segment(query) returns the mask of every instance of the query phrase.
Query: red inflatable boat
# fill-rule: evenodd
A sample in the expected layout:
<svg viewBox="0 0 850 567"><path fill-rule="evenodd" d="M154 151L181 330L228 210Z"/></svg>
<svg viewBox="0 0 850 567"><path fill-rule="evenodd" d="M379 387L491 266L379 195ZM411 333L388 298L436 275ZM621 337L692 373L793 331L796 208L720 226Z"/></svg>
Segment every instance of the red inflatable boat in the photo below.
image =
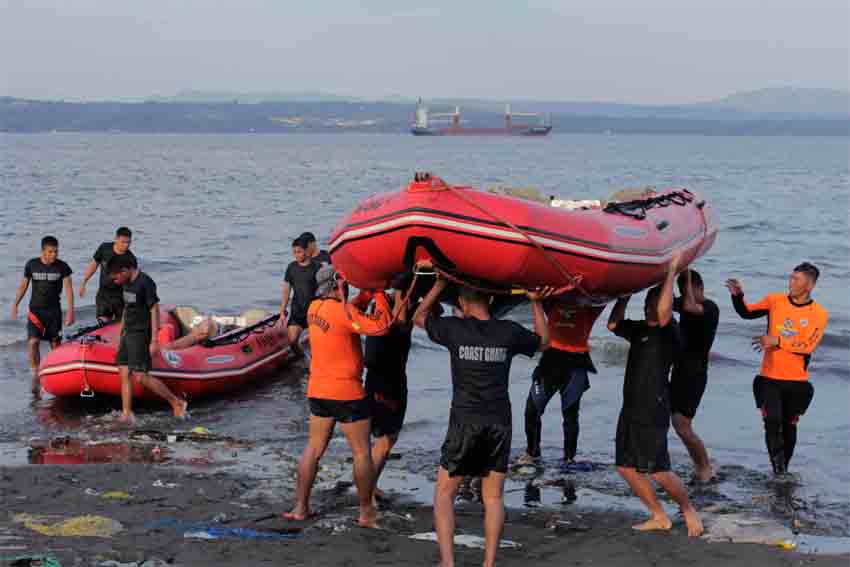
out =
<svg viewBox="0 0 850 567"><path fill-rule="evenodd" d="M463 186L452 186L428 174L417 174L416 180L401 191L376 195L367 199L338 224L331 236L330 251L335 267L356 287L367 289L386 288L395 276L409 268L418 260L430 258L441 269L463 281L501 288L531 288L544 285L560 287L573 282L579 285L570 295L577 302L605 303L615 297L645 289L662 281L673 251L682 250L685 265L708 251L717 236L717 225L713 207L698 195L685 189L643 192L636 199L602 202L542 202L486 192Z"/></svg>
<svg viewBox="0 0 850 567"><path fill-rule="evenodd" d="M285 325L278 323L279 316L253 310L244 317L212 317L230 324L230 329L210 340L183 350L169 350L164 347L153 359L152 375L160 379L178 396L194 399L233 391L272 373L284 366L294 356L288 341ZM39 371L43 388L55 396L90 396L96 394L120 396L121 383L115 361L119 341L118 324L113 323L66 342L43 358ZM164 306L161 310L160 344L164 344L190 331L192 319L204 319L190 308L188 314ZM154 395L136 382L133 394L134 398L155 399Z"/></svg>

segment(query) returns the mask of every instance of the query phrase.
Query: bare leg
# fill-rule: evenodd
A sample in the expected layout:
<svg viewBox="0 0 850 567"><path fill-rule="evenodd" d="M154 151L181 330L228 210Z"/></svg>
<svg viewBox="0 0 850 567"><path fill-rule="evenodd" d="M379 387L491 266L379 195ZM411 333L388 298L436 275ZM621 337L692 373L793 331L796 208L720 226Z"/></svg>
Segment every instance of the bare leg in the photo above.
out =
<svg viewBox="0 0 850 567"><path fill-rule="evenodd" d="M661 485L664 489L679 506L686 521L689 537L695 537L700 536L704 530L700 517L689 501L686 489L677 475L670 471L652 474L652 478Z"/></svg>
<svg viewBox="0 0 850 567"><path fill-rule="evenodd" d="M28 352L32 375L31 391L34 398L39 400L41 396L41 386L39 373L40 357L40 339L31 337L28 340Z"/></svg>
<svg viewBox="0 0 850 567"><path fill-rule="evenodd" d="M672 527L672 523L664 511L659 502L654 488L647 474L637 472L635 468L618 467L618 471L627 482L635 495L637 495L650 512L651 516L649 520L640 524L633 526L633 529L641 531L664 530L668 530Z"/></svg>
<svg viewBox="0 0 850 567"><path fill-rule="evenodd" d="M309 426L309 441L302 454L299 466L296 493L296 502L294 508L289 513L283 514L286 519L301 521L307 519L310 514L309 500L317 472L319 462L328 445L334 429L335 419L311 416Z"/></svg>
<svg viewBox="0 0 850 567"><path fill-rule="evenodd" d="M450 477L446 469L440 467L438 471L437 483L434 498L434 519L441 559L441 567L454 567L454 547L455 515L454 504L455 498L463 477Z"/></svg>
<svg viewBox="0 0 850 567"><path fill-rule="evenodd" d="M175 417L181 418L185 417L188 405L187 401L177 397L173 393L161 380L153 377L149 373L133 372L134 376L138 379L143 386L168 402L172 407Z"/></svg>
<svg viewBox="0 0 850 567"><path fill-rule="evenodd" d="M482 481L482 498L485 510L485 552L484 567L494 567L505 518L503 499L503 492L505 473L490 472Z"/></svg>
<svg viewBox="0 0 850 567"><path fill-rule="evenodd" d="M385 466L390 453L398 438L398 433L395 434L382 436L375 439L372 448L372 459L375 472L375 477L373 495L373 505L376 505L376 498L381 494L377 486L379 478Z"/></svg>
<svg viewBox="0 0 850 567"><path fill-rule="evenodd" d="M133 390L130 372L128 366L119 366L119 372L121 380L122 413L122 421L132 422L134 418L132 410L132 390Z"/></svg>
<svg viewBox="0 0 850 567"><path fill-rule="evenodd" d="M304 354L303 350L300 346L299 341L300 336L303 331L302 327L293 324L288 326L287 330L289 343L293 351L297 356L301 356Z"/></svg>
<svg viewBox="0 0 850 567"><path fill-rule="evenodd" d="M696 479L702 482L708 482L714 475L705 446L700 438L692 429L692 420L686 416L676 413L672 417L672 422L675 430L678 435L687 449L695 465L695 475Z"/></svg>
<svg viewBox="0 0 850 567"><path fill-rule="evenodd" d="M351 448L353 457L353 474L358 493L360 508L358 523L363 527L376 528L377 514L373 502L373 492L375 484L375 472L373 466L369 440L369 433L370 419L364 419L350 423L339 424Z"/></svg>

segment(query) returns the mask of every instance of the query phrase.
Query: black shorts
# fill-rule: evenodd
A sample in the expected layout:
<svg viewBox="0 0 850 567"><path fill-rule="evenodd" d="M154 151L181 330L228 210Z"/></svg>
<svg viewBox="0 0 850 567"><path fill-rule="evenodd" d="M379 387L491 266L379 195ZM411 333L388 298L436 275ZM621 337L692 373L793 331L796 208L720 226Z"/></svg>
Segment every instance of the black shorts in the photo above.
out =
<svg viewBox="0 0 850 567"><path fill-rule="evenodd" d="M685 359L675 364L671 375L670 388L670 400L672 413L677 413L693 420L701 401L707 384L707 369L701 360Z"/></svg>
<svg viewBox="0 0 850 567"><path fill-rule="evenodd" d="M379 437L398 434L402 429L408 401L407 380L406 376L387 378L382 373L367 369L365 384L366 394L371 406L371 424L370 429L372 437Z"/></svg>
<svg viewBox="0 0 850 567"><path fill-rule="evenodd" d="M451 477L462 476L485 477L491 472L507 473L510 455L512 435L511 424L502 425L462 424L452 418L441 451L440 466L446 470Z"/></svg>
<svg viewBox="0 0 850 567"><path fill-rule="evenodd" d="M670 471L671 467L667 441L668 427L662 427L655 425L639 425L626 417L621 413L617 424L615 459L616 465L621 467L632 468L641 473L649 474Z"/></svg>
<svg viewBox="0 0 850 567"><path fill-rule="evenodd" d="M370 405L367 398L349 401L345 401L316 398L308 398L311 415L318 417L327 418L331 418L338 422L345 423L351 423L370 418Z"/></svg>
<svg viewBox="0 0 850 567"><path fill-rule="evenodd" d="M762 411L764 417L775 417L776 419L793 421L806 412L813 398L814 388L810 381L796 381L771 379L761 376L756 376L753 382L753 390L756 407Z"/></svg>
<svg viewBox="0 0 850 567"><path fill-rule="evenodd" d="M116 359L116 365L120 367L125 365L131 372L139 372L146 373L150 371L152 366L152 361L150 351L150 332L130 332L122 335L120 341Z"/></svg>
<svg viewBox="0 0 850 567"><path fill-rule="evenodd" d="M289 318L287 324L289 326L296 325L303 329L308 329L307 314L303 313L290 312Z"/></svg>
<svg viewBox="0 0 850 567"><path fill-rule="evenodd" d="M125 306L122 293L108 292L101 289L97 292L96 299L96 315L98 318L121 319L123 312Z"/></svg>
<svg viewBox="0 0 850 567"><path fill-rule="evenodd" d="M59 339L62 328L62 313L61 309L49 309L30 308L28 316L27 329L27 337L53 342ZM35 319L37 323L33 321Z"/></svg>

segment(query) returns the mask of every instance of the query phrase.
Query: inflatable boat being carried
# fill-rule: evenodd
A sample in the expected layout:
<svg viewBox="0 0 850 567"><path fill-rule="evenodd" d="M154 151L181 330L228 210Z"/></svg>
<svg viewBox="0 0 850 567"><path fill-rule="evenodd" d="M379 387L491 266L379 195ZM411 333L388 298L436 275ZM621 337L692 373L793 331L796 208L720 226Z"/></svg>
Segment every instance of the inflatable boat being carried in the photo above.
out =
<svg viewBox="0 0 850 567"><path fill-rule="evenodd" d="M278 322L280 315L254 309L238 317L212 317L221 333L199 344L180 350L169 350L166 345L175 339L190 334L193 326L206 319L193 308L160 307L160 352L152 357L152 375L162 380L176 395L194 399L230 392L271 374L283 367L293 356L284 324ZM115 362L119 341L119 324L112 323L65 342L44 357L39 369L43 388L55 396L92 396L97 394L121 396L121 382ZM134 398L157 398L136 382L133 393Z"/></svg>
<svg viewBox="0 0 850 567"><path fill-rule="evenodd" d="M684 188L635 192L619 195L608 203L525 198L477 190L467 186L452 186L429 174L420 174L403 190L369 197L338 224L331 236L330 251L335 266L356 288L379 289L388 287L394 276L412 267L417 260L430 259L453 280L507 292L543 286L576 286L564 299L582 303L602 304L618 296L643 290L663 281L673 251L682 251L684 266L707 252L714 242L718 229L713 207L700 196Z"/></svg>

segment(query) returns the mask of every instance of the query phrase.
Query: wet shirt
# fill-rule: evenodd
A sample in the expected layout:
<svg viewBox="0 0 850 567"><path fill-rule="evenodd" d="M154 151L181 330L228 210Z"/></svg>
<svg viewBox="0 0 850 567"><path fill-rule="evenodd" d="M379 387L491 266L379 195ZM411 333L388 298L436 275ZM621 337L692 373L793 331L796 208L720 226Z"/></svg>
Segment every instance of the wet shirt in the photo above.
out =
<svg viewBox="0 0 850 567"><path fill-rule="evenodd" d="M29 259L25 266L24 275L31 283L30 309L61 309L61 294L64 283L64 279L72 274L72 270L64 261L57 259L52 264L44 264L40 257Z"/></svg>
<svg viewBox="0 0 850 567"><path fill-rule="evenodd" d="M702 304L703 308L703 315L693 315L682 310L683 301L681 297L674 299L674 310L680 313L679 321L681 344L681 358L699 360L704 368L708 368L709 356L715 338L719 320L719 309L716 303L709 299L705 299Z"/></svg>
<svg viewBox="0 0 850 567"><path fill-rule="evenodd" d="M98 247L93 256L93 260L99 264L99 289L105 292L115 295L120 294L122 290L120 285L114 283L109 273L108 264L111 259L117 254L114 251L112 242L104 242ZM128 249L126 253L131 258L136 259L135 255Z"/></svg>
<svg viewBox="0 0 850 567"><path fill-rule="evenodd" d="M367 314L360 307L363 302L360 297L346 305L335 299L317 299L310 304L307 315L311 353L310 370L307 392L307 397L343 401L359 400L366 396L362 383L363 357L360 335L377 335L385 333L389 327L392 315L385 293L377 293L375 297L375 306L371 314Z"/></svg>
<svg viewBox="0 0 850 567"><path fill-rule="evenodd" d="M123 327L124 333L133 332L151 332L151 320L150 309L159 302L155 283L145 272L139 272L136 279L127 283L123 288L123 297L125 305L123 317Z"/></svg>
<svg viewBox="0 0 850 567"><path fill-rule="evenodd" d="M619 322L615 328L614 333L630 342L628 357L623 388L623 416L638 425L669 427L670 413L669 390L669 372L679 350L679 342L677 324L673 320L664 327L650 326L644 321L624 320Z"/></svg>
<svg viewBox="0 0 850 567"><path fill-rule="evenodd" d="M291 300L291 312L298 316L302 316L307 313L308 308L316 293L317 287L316 275L321 266L320 262L312 261L304 267L295 260L289 264L285 273L284 281L290 284L293 291L293 296Z"/></svg>
<svg viewBox="0 0 850 567"><path fill-rule="evenodd" d="M365 365L369 372L369 387L375 389L383 391L406 391L407 383L406 367L412 342L412 325L394 325L386 335L367 337L365 343Z"/></svg>
<svg viewBox="0 0 850 567"><path fill-rule="evenodd" d="M768 320L767 335L779 337L779 346L765 349L760 374L765 377L778 380L803 381L808 379L808 369L812 355L822 339L828 320L828 311L813 300L802 304L796 304L784 293L771 293L755 304L746 304L742 296L733 296L733 305L738 313L744 318L751 319L767 316Z"/></svg>
<svg viewBox="0 0 850 567"><path fill-rule="evenodd" d="M540 345L540 337L513 321L491 319L481 320L473 318L439 317L432 315L426 320L426 330L431 340L447 348L450 352L453 393L451 409L451 419L460 423L511 425L511 407L508 394L509 376L512 358L518 354L533 357Z"/></svg>

